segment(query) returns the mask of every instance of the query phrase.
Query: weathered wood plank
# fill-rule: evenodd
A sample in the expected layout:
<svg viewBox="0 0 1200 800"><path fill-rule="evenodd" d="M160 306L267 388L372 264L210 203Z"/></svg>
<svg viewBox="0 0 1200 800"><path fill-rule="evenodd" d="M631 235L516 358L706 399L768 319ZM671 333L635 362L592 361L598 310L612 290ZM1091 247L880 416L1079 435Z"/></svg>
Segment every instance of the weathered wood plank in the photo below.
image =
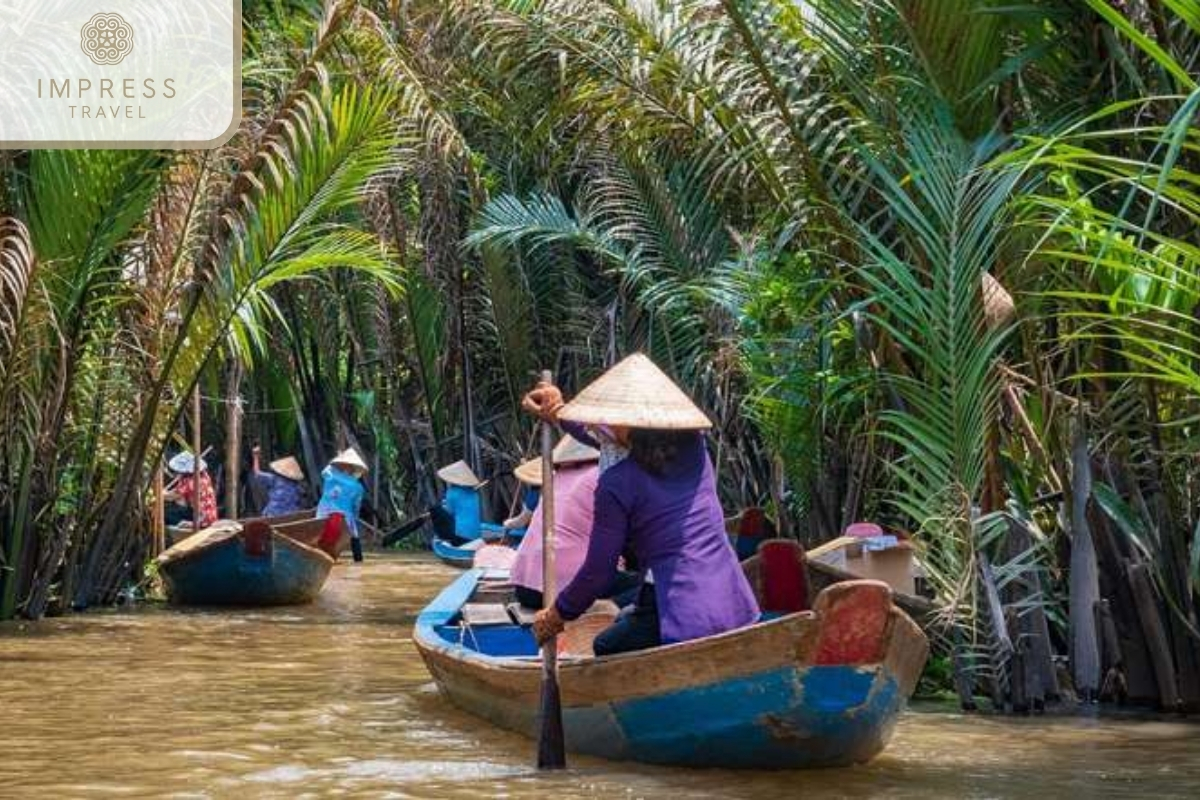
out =
<svg viewBox="0 0 1200 800"><path fill-rule="evenodd" d="M1160 704L1164 710L1174 710L1179 707L1181 700L1179 693L1173 656L1149 574L1147 565L1139 563L1128 563L1126 571L1150 652L1158 685Z"/></svg>
<svg viewBox="0 0 1200 800"><path fill-rule="evenodd" d="M1086 425L1081 411L1075 422L1072 449L1071 497L1072 501L1072 532L1069 593L1072 668L1076 691L1084 702L1097 697L1101 681L1099 647L1095 621L1094 608L1100 597L1097 558L1087 513L1092 491L1092 478Z"/></svg>

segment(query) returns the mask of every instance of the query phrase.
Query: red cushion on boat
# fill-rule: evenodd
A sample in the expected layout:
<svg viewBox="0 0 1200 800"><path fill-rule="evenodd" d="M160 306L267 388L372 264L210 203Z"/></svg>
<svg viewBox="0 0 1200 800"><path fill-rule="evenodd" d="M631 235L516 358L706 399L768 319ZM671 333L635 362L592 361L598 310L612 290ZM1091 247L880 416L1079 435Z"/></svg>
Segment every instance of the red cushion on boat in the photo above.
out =
<svg viewBox="0 0 1200 800"><path fill-rule="evenodd" d="M803 548L795 541L780 539L772 539L761 544L759 548L763 593L762 611L767 612L791 613L808 609L808 588L804 564L805 560Z"/></svg>
<svg viewBox="0 0 1200 800"><path fill-rule="evenodd" d="M270 525L262 521L253 521L246 524L242 533L245 551L248 556L263 557L270 553L271 533Z"/></svg>

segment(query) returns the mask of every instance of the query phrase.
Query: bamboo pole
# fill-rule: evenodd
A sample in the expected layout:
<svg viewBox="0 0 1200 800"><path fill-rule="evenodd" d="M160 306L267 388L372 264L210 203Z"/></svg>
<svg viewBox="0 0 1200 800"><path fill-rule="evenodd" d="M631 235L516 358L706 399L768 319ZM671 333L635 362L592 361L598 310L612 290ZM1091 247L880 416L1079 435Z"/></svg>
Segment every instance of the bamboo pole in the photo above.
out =
<svg viewBox="0 0 1200 800"><path fill-rule="evenodd" d="M225 513L228 518L238 519L239 513L242 419L243 415L240 398L240 389L244 370L239 362L235 361L231 366L227 388L225 462Z"/></svg>
<svg viewBox="0 0 1200 800"><path fill-rule="evenodd" d="M200 488L202 455L201 416L202 411L200 386L198 380L193 392L193 433L192 452L194 457L193 466L193 495L192 499L193 521L193 530L199 530L202 513L201 492Z"/></svg>
<svg viewBox="0 0 1200 800"><path fill-rule="evenodd" d="M566 766L564 732L561 705L561 697L558 682L557 636L552 636L542 644L542 684L537 764L539 769L560 769ZM541 423L542 491L542 543L543 609L553 608L556 598L555 557L556 534L555 527L555 501L553 463L553 424L543 419ZM552 373L544 369L540 380L543 385L552 385Z"/></svg>
<svg viewBox="0 0 1200 800"><path fill-rule="evenodd" d="M165 499L164 472L160 461L156 469L154 481L154 491L152 530L153 537L152 548L152 555L157 556L165 549Z"/></svg>

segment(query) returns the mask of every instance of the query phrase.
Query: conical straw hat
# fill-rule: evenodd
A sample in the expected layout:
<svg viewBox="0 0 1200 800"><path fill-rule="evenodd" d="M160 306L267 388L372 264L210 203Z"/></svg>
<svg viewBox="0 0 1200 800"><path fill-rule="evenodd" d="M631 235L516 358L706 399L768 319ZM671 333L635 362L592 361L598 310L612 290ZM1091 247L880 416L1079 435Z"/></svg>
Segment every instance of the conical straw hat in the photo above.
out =
<svg viewBox="0 0 1200 800"><path fill-rule="evenodd" d="M461 460L443 468L436 473L439 478L448 484L461 486L469 488L481 487L482 483L466 462Z"/></svg>
<svg viewBox="0 0 1200 800"><path fill-rule="evenodd" d="M590 384L560 410L559 419L584 423L616 425L643 429L684 430L708 429L712 424L705 414L645 355L638 353L627 357Z"/></svg>
<svg viewBox="0 0 1200 800"><path fill-rule="evenodd" d="M360 470L364 473L368 471L368 467L361 457L353 447L343 451L333 458L330 463L336 465L349 467Z"/></svg>
<svg viewBox="0 0 1200 800"><path fill-rule="evenodd" d="M269 468L274 472L284 477L297 482L303 481L305 476L301 467L297 460L294 457L288 456L274 461L269 464Z"/></svg>
<svg viewBox="0 0 1200 800"><path fill-rule="evenodd" d="M595 448L584 444L568 434L563 436L554 449L552 455L553 464L564 465L600 460L600 452Z"/></svg>
<svg viewBox="0 0 1200 800"><path fill-rule="evenodd" d="M554 448L552 455L553 463L557 465L565 465L582 463L599 460L600 454L598 450L580 442L570 435L565 435ZM542 459L538 457L524 461L512 473L523 483L533 486L541 486L543 481L542 470Z"/></svg>
<svg viewBox="0 0 1200 800"><path fill-rule="evenodd" d="M513 471L514 476L523 483L530 486L541 486L543 482L542 469L542 459L539 457L526 460L516 467Z"/></svg>
<svg viewBox="0 0 1200 800"><path fill-rule="evenodd" d="M173 472L181 474L193 474L195 467L195 460L191 451L184 451L177 454L168 461L168 468ZM203 457L200 461L200 470L205 471L208 469Z"/></svg>

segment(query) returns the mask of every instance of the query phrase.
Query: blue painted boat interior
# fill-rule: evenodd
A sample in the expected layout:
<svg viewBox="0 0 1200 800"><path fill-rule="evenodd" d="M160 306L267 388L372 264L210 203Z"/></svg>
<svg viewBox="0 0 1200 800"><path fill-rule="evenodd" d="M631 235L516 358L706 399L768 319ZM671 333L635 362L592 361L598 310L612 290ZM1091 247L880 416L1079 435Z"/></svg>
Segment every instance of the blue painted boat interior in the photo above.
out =
<svg viewBox="0 0 1200 800"><path fill-rule="evenodd" d="M434 625L434 632L450 645L459 645L478 653L493 657L532 656L537 655L538 650L529 627L515 624L461 627L453 615L447 624ZM765 612L759 621L767 621L782 616L780 612Z"/></svg>
<svg viewBox="0 0 1200 800"><path fill-rule="evenodd" d="M448 643L462 646L467 649L493 657L536 656L539 652L530 628L513 624L502 626L476 626L464 628L454 625L444 625L435 627L436 633Z"/></svg>

